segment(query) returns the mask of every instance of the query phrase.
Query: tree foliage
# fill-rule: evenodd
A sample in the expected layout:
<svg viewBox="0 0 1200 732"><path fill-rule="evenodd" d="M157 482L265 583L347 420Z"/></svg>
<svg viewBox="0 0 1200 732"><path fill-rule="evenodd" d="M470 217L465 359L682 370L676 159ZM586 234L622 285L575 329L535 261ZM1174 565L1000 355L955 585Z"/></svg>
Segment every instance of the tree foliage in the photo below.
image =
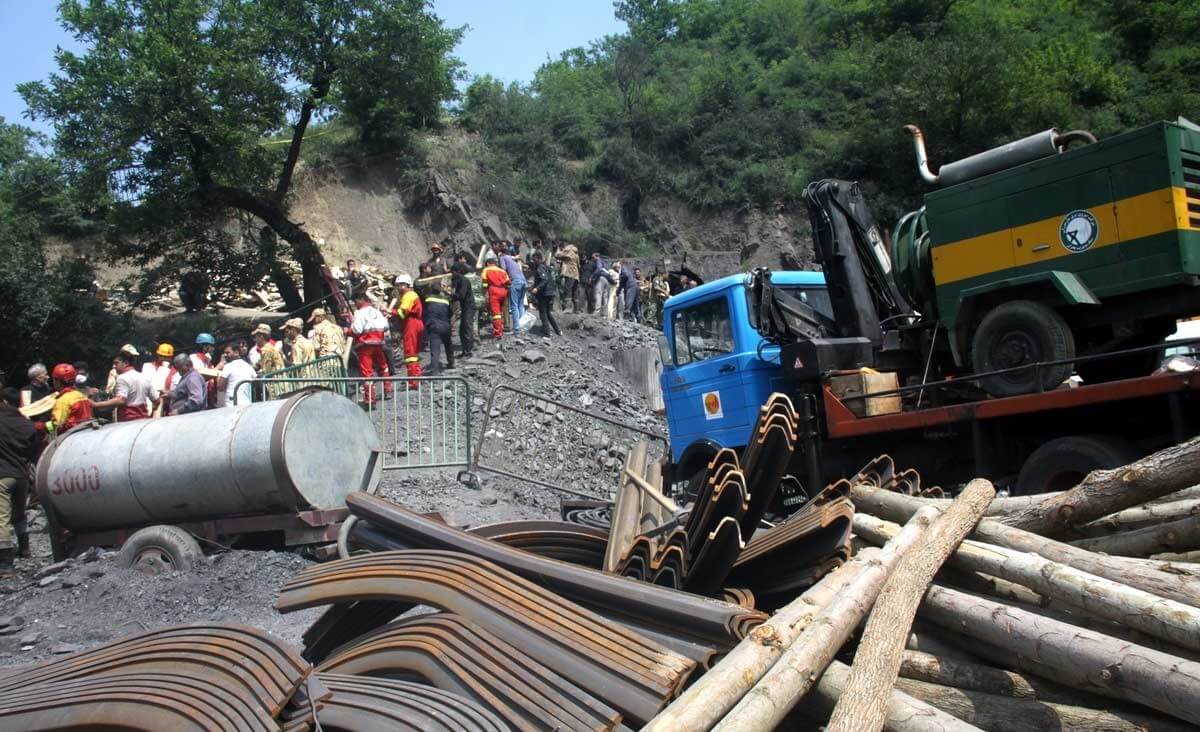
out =
<svg viewBox="0 0 1200 732"><path fill-rule="evenodd" d="M44 245L49 236L87 233L57 162L34 152L37 136L27 128L7 123L0 117L0 344L0 380L15 385L23 383L23 369L39 357L51 362L106 355L118 323L89 292L94 276L89 261L71 257L59 257L55 263L48 262Z"/></svg>
<svg viewBox="0 0 1200 732"><path fill-rule="evenodd" d="M630 31L566 52L540 69L529 89L511 88L501 93L485 78L468 89L462 114L489 138L524 136L556 145L561 157L593 160L599 173L641 192L668 192L699 206L741 206L796 201L808 181L827 175L866 181L883 209L892 213L916 203L922 189L903 124L916 123L925 130L935 164L955 159L1049 127L1090 128L1102 136L1179 114L1200 115L1200 52L1194 42L1200 27L1200 9L1185 0L1101 0L1092 4L1066 0L793 0L618 0L613 7ZM518 154L520 142L508 138L506 147Z"/></svg>
<svg viewBox="0 0 1200 732"><path fill-rule="evenodd" d="M34 114L54 122L56 153L65 161L79 195L103 222L117 253L147 260L175 255L181 247L221 250L222 226L231 210L255 216L286 244L278 247L272 235L256 247L291 308L299 307L301 297L277 261L285 245L301 263L307 299L321 296L320 252L303 227L288 217L288 195L306 130L316 117L343 113L359 127L364 145L385 146L404 139L410 128L437 123L437 107L453 94L458 65L449 55L461 32L443 27L424 0L63 0L59 7L62 23L86 46L84 53L57 52L59 71L46 82L29 82L19 88ZM292 134L288 146L263 144L284 129Z"/></svg>

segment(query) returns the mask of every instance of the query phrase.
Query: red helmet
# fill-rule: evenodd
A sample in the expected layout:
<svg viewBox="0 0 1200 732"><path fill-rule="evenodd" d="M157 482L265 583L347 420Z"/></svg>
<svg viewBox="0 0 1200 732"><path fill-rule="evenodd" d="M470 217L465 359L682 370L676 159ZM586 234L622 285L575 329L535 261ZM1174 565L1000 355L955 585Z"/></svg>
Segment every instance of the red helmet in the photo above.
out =
<svg viewBox="0 0 1200 732"><path fill-rule="evenodd" d="M68 385L74 385L77 371L71 364L65 363L60 363L53 368L52 375L54 379Z"/></svg>

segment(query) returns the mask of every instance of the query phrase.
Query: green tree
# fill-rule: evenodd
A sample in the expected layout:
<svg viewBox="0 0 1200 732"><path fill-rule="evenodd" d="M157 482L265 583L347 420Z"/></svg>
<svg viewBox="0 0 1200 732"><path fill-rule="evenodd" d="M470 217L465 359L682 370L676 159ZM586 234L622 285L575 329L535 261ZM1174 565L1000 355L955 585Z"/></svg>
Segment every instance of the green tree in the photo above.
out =
<svg viewBox="0 0 1200 732"><path fill-rule="evenodd" d="M37 135L23 126L7 124L0 117L0 344L0 370L8 384L19 385L24 377L23 369L38 358L52 362L107 355L117 321L89 291L93 277L89 262L79 259L59 259L50 265L44 251L49 234L79 235L81 220L57 162L34 152Z"/></svg>
<svg viewBox="0 0 1200 732"><path fill-rule="evenodd" d="M219 224L234 210L260 219L272 235L259 237L259 252L291 310L300 306L303 299L278 260L277 235L301 264L305 300L322 297L321 254L308 232L288 215L288 196L307 129L314 118L343 111L360 126L364 139L376 145L403 136L402 128L437 122L430 112L451 94L458 63L447 56L460 32L443 28L426 1L414 0L63 0L59 7L62 24L87 46L85 53L58 52L59 71L46 82L31 82L18 87L34 114L55 123L55 152L69 164L73 185L109 227L110 240L118 254L154 258L177 252L182 246L203 248L220 237ZM269 137L290 127L291 139L285 150L262 143Z"/></svg>

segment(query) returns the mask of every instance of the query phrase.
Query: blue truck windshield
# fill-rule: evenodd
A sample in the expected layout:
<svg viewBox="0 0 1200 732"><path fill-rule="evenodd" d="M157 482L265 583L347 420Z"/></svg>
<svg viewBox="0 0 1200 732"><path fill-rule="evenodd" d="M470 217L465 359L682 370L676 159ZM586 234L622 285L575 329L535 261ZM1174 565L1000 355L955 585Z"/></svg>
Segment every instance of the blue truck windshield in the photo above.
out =
<svg viewBox="0 0 1200 732"><path fill-rule="evenodd" d="M675 365L681 366L716 356L733 352L734 348L733 330L727 301L723 296L688 308L677 310L672 315L672 327L675 344Z"/></svg>

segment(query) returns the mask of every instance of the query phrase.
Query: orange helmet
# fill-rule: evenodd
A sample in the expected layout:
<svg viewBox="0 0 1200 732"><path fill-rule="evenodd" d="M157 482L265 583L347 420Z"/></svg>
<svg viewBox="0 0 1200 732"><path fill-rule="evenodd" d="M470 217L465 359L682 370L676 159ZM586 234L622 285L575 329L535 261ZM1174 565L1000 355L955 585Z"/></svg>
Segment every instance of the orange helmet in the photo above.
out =
<svg viewBox="0 0 1200 732"><path fill-rule="evenodd" d="M53 368L52 373L53 378L65 384L74 385L77 371L71 364L65 363L60 363Z"/></svg>

